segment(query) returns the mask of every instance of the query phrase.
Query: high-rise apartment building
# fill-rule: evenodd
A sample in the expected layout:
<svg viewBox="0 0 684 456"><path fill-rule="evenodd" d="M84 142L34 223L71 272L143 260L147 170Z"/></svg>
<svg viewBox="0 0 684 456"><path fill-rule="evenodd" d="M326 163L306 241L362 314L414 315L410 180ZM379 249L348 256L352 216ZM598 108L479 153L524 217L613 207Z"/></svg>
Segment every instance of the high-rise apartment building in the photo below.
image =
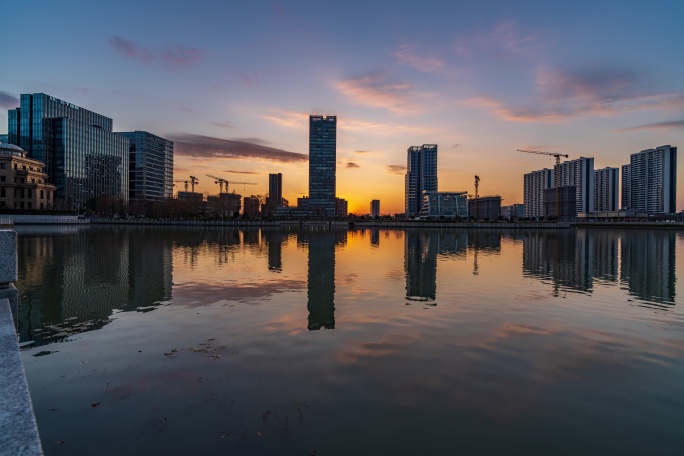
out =
<svg viewBox="0 0 684 456"><path fill-rule="evenodd" d="M373 217L379 217L380 215L380 200L372 200L370 204L370 216Z"/></svg>
<svg viewBox="0 0 684 456"><path fill-rule="evenodd" d="M524 217L544 217L547 215L545 210L544 199L544 190L553 187L555 184L554 170L544 168L543 170L534 171L524 175Z"/></svg>
<svg viewBox="0 0 684 456"><path fill-rule="evenodd" d="M328 116L310 115L309 148L309 210L312 215L323 216L327 217L336 215L336 116Z"/></svg>
<svg viewBox="0 0 684 456"><path fill-rule="evenodd" d="M434 192L438 191L437 164L437 145L433 144L425 144L421 146L413 146L408 148L407 153L407 172L405 176L405 212L407 217L416 216L420 215L423 204L423 191Z"/></svg>
<svg viewBox="0 0 684 456"><path fill-rule="evenodd" d="M619 210L619 168L606 167L606 168L594 171L594 211L602 212L607 211L615 211Z"/></svg>
<svg viewBox="0 0 684 456"><path fill-rule="evenodd" d="M622 203L621 205L621 209L627 210L631 208L631 166L628 164L622 166L622 195L621 199Z"/></svg>
<svg viewBox="0 0 684 456"><path fill-rule="evenodd" d="M594 158L579 157L579 159L571 160L564 162L559 165L559 173L560 187L573 186L576 188L576 213L581 212L590 212L594 211Z"/></svg>
<svg viewBox="0 0 684 456"><path fill-rule="evenodd" d="M129 193L129 139L112 132L112 119L42 93L20 95L20 107L8 112L8 141L26 150L28 157L45 163L50 182L56 186L55 208L73 208L83 206L87 201L106 195L128 201Z"/></svg>
<svg viewBox="0 0 684 456"><path fill-rule="evenodd" d="M276 174L269 174L269 187L268 208L270 212L274 212L276 208L283 207L282 184L282 176L281 172Z"/></svg>
<svg viewBox="0 0 684 456"><path fill-rule="evenodd" d="M651 214L670 214L676 212L676 184L677 162L677 148L665 145L652 149L648 149L631 155L629 167L629 182L627 190L623 187L623 203L628 202L626 209L647 212ZM624 195L626 190L628 194L626 199Z"/></svg>
<svg viewBox="0 0 684 456"><path fill-rule="evenodd" d="M145 131L135 131L133 132L122 132L116 133L129 139L129 199L134 200L159 200L173 197L173 142Z"/></svg>

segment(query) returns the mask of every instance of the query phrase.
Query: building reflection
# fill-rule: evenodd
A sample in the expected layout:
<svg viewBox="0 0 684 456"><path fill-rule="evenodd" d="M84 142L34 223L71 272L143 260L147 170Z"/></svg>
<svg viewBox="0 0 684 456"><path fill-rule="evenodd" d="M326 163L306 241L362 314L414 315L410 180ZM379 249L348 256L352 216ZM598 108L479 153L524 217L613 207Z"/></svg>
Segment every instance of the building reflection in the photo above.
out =
<svg viewBox="0 0 684 456"><path fill-rule="evenodd" d="M465 258L468 244L468 233L464 231L429 231L407 230L404 235L404 263L406 282L406 299L410 301L421 301L433 304L436 298L437 260L437 255L452 256L460 256Z"/></svg>
<svg viewBox="0 0 684 456"><path fill-rule="evenodd" d="M308 320L308 330L318 330L322 328L335 329L335 309L334 305L335 285L335 248L338 244L345 245L347 241L347 231L324 229L314 227L297 232L297 243L306 245L308 250L307 298Z"/></svg>
<svg viewBox="0 0 684 456"><path fill-rule="evenodd" d="M589 265L592 254L589 248L590 244L585 237L579 239L575 230L536 230L523 233L523 274L552 282L555 296L561 289L585 292L592 290L593 278Z"/></svg>
<svg viewBox="0 0 684 456"><path fill-rule="evenodd" d="M587 229L585 230L541 230L524 232L522 236L523 246L523 271L525 275L551 282L556 295L560 290L578 291L591 293L593 289L593 281L598 280L607 285L620 283L625 285L629 293L647 302L673 304L675 297L675 263L676 233L663 230L643 230Z"/></svg>
<svg viewBox="0 0 684 456"><path fill-rule="evenodd" d="M286 235L278 230L277 232L269 232L267 237L268 251L268 269L272 271L278 272L282 271L282 246Z"/></svg>
<svg viewBox="0 0 684 456"><path fill-rule="evenodd" d="M675 304L675 259L676 237L674 232L667 230L651 230L649 231L630 231L622 233L620 245L621 249L621 282L625 284L630 294L647 301L659 304Z"/></svg>
<svg viewBox="0 0 684 456"><path fill-rule="evenodd" d="M171 257L172 239L156 233L147 235L141 230L132 229L83 228L64 230L58 228L49 230L18 229L18 253L23 260L19 263L21 281L16 284L20 290L19 331L22 340L34 340L37 345L51 342L75 333L99 328L108 322L114 309L135 310L152 306L171 297L172 272Z"/></svg>

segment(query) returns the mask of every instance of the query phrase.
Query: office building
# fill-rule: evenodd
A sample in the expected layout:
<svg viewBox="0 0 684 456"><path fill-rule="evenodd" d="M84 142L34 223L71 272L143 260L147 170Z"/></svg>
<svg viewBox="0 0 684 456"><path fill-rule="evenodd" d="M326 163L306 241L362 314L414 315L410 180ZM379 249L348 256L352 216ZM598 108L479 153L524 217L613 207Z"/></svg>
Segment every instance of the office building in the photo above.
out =
<svg viewBox="0 0 684 456"><path fill-rule="evenodd" d="M26 151L28 157L45 163L49 181L56 186L54 207L70 209L84 206L87 201L103 196L118 198L127 202L129 195L129 139L112 132L112 119L42 93L20 95L20 107L8 112L8 138L10 143L17 145Z"/></svg>
<svg viewBox="0 0 684 456"><path fill-rule="evenodd" d="M488 196L476 198L471 198L468 202L468 214L476 219L474 220L497 220L501 214L501 196Z"/></svg>
<svg viewBox="0 0 684 456"><path fill-rule="evenodd" d="M554 187L555 183L554 171L549 169L544 168L543 170L534 171L524 175L524 217L533 218L542 217L546 217L544 202L544 190L548 188Z"/></svg>
<svg viewBox="0 0 684 456"><path fill-rule="evenodd" d="M574 186L577 193L575 198L576 204L575 215L580 212L590 212L594 211L594 159L590 158L580 157L579 159L571 160L564 162L559 165L559 183L560 187Z"/></svg>
<svg viewBox="0 0 684 456"><path fill-rule="evenodd" d="M676 212L676 184L677 162L677 148L665 145L652 149L648 149L631 155L629 167L629 182L627 190L623 186L623 192L628 191L627 199L623 195L623 206L626 201L629 205L624 208L638 211L645 211L651 214L672 214Z"/></svg>
<svg viewBox="0 0 684 456"><path fill-rule="evenodd" d="M9 135L7 134L0 134L0 143L5 144L9 144Z"/></svg>
<svg viewBox="0 0 684 456"><path fill-rule="evenodd" d="M455 219L468 217L468 211L467 192L449 192L423 191L423 202L422 206L421 217L432 218L446 218Z"/></svg>
<svg viewBox="0 0 684 456"><path fill-rule="evenodd" d="M413 146L408 148L407 153L407 172L405 176L405 212L407 217L418 216L421 212L423 201L423 191L436 192L438 189L437 166L437 145L425 144L421 146Z"/></svg>
<svg viewBox="0 0 684 456"><path fill-rule="evenodd" d="M282 180L282 176L281 172L276 174L269 174L269 195L267 199L267 212L272 213L278 208L283 206Z"/></svg>
<svg viewBox="0 0 684 456"><path fill-rule="evenodd" d="M311 215L327 217L336 215L336 122L336 116L326 116L310 115L309 146L309 210Z"/></svg>
<svg viewBox="0 0 684 456"><path fill-rule="evenodd" d="M370 204L370 216L373 217L379 217L380 215L380 200L372 200Z"/></svg>
<svg viewBox="0 0 684 456"><path fill-rule="evenodd" d="M606 168L594 171L594 211L600 212L603 211L616 211L620 209L619 200L619 168L606 167Z"/></svg>
<svg viewBox="0 0 684 456"><path fill-rule="evenodd" d="M144 131L135 131L133 132L122 132L116 133L129 139L129 200L160 200L173 197L173 142Z"/></svg>
<svg viewBox="0 0 684 456"><path fill-rule="evenodd" d="M54 198L54 185L47 183L47 176L44 163L28 158L25 151L16 145L0 143L0 209L22 209L31 210L52 209Z"/></svg>
<svg viewBox="0 0 684 456"><path fill-rule="evenodd" d="M524 204L512 204L514 205L501 206L501 216L511 219L512 218L520 218L524 217Z"/></svg>

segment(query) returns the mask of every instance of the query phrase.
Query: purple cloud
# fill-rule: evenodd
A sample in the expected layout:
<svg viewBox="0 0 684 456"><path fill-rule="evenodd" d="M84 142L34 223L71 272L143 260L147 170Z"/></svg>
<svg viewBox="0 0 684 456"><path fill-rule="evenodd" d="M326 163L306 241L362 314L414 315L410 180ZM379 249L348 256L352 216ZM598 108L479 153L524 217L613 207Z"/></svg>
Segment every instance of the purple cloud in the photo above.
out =
<svg viewBox="0 0 684 456"><path fill-rule="evenodd" d="M19 107L20 102L19 98L9 93L4 91L0 91L0 107L7 109L13 109Z"/></svg>
<svg viewBox="0 0 684 456"><path fill-rule="evenodd" d="M684 119L680 120L677 120L660 122L636 126L623 129L620 131L630 131L652 129L668 129L672 128L677 129L684 129Z"/></svg>
<svg viewBox="0 0 684 456"><path fill-rule="evenodd" d="M218 127L225 128L233 129L234 127L229 121L221 122L211 121L210 124Z"/></svg>
<svg viewBox="0 0 684 456"><path fill-rule="evenodd" d="M334 83L336 89L359 104L374 107L383 108L398 114L405 114L414 113L420 110L418 106L412 100L414 94L410 85L405 83L395 83L391 81L387 74L381 73L372 73Z"/></svg>
<svg viewBox="0 0 684 456"><path fill-rule="evenodd" d="M240 71L236 73L236 74L241 84L247 87L253 87L257 86L260 82L260 74L256 71L252 71L251 73L247 73Z"/></svg>
<svg viewBox="0 0 684 456"><path fill-rule="evenodd" d="M181 45L177 45L171 49L168 49L162 52L160 58L165 66L171 69L175 69L180 67L191 66L202 61L203 59L203 54L199 49L192 47L187 48Z"/></svg>
<svg viewBox="0 0 684 456"><path fill-rule="evenodd" d="M346 163L346 168L361 168L359 167L361 166L354 162L350 162Z"/></svg>
<svg viewBox="0 0 684 456"><path fill-rule="evenodd" d="M189 66L196 64L203 60L203 54L199 49L192 47L186 47L182 45L177 45L171 48L163 50L159 53L155 53L145 47L116 35L109 39L110 46L118 53L132 60L138 60L147 64L159 61L165 67L169 69L174 70L180 67Z"/></svg>
<svg viewBox="0 0 684 456"><path fill-rule="evenodd" d="M555 122L583 115L614 115L620 113L649 109L684 109L684 93L663 91L652 88L647 77L639 71L621 68L601 67L569 71L542 67L537 70L536 84L537 96L532 104L525 106L508 106L502 102L484 97L469 100L470 103L487 108L505 120L534 122L538 121Z"/></svg>
<svg viewBox="0 0 684 456"><path fill-rule="evenodd" d="M248 142L240 140L231 140L192 134L169 135L174 144L174 150L177 155L199 158L247 159L253 159L287 163L304 162L308 161L308 155L283 150L263 145L256 142Z"/></svg>

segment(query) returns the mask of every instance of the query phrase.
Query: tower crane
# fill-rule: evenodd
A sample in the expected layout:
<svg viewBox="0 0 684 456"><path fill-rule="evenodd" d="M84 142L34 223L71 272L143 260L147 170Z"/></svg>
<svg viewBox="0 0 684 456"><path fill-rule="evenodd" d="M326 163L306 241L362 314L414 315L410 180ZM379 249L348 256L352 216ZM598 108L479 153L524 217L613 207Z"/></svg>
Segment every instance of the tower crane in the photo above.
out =
<svg viewBox="0 0 684 456"><path fill-rule="evenodd" d="M478 192L480 179L481 178L477 175L474 176L475 194L475 199L474 203L475 207L475 215L476 221L479 220L478 205L479 194Z"/></svg>
<svg viewBox="0 0 684 456"><path fill-rule="evenodd" d="M250 182L243 182L229 181L220 177L211 175L210 174L206 174L206 176L215 179L215 183L219 184L220 188L220 192L223 193L223 187L225 184L225 192L227 193L229 188L229 184L242 185L257 185L256 183Z"/></svg>
<svg viewBox="0 0 684 456"><path fill-rule="evenodd" d="M182 182L184 183L184 185L186 193L188 189L188 185L189 181L187 180L177 179L173 181L176 182Z"/></svg>
<svg viewBox="0 0 684 456"><path fill-rule="evenodd" d="M559 204L560 173L560 157L568 158L568 154L564 154L542 151L517 149L518 152L537 154L551 156L555 157L554 176L555 185L556 203L556 217L558 221L560 219Z"/></svg>
<svg viewBox="0 0 684 456"><path fill-rule="evenodd" d="M195 185L199 182L197 178L193 176L190 176L190 180L192 188L192 193L194 193L194 189Z"/></svg>

